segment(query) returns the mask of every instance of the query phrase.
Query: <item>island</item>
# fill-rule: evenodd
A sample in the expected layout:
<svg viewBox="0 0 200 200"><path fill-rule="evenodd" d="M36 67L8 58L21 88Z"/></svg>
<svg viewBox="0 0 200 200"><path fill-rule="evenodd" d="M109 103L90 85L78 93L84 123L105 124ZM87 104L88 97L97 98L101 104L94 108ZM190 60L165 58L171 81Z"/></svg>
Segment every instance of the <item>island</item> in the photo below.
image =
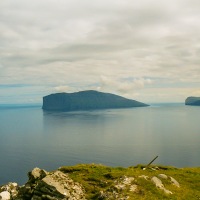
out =
<svg viewBox="0 0 200 200"><path fill-rule="evenodd" d="M72 93L57 93L48 95L43 97L43 104L42 108L43 110L52 111L69 111L88 110L102 109L121 108L140 107L149 106L149 105L135 100L129 99L113 94L109 93L105 93L92 90L86 90L88 91L83 91Z"/></svg>
<svg viewBox="0 0 200 200"><path fill-rule="evenodd" d="M200 106L200 97L188 97L185 101L185 105L198 106Z"/></svg>

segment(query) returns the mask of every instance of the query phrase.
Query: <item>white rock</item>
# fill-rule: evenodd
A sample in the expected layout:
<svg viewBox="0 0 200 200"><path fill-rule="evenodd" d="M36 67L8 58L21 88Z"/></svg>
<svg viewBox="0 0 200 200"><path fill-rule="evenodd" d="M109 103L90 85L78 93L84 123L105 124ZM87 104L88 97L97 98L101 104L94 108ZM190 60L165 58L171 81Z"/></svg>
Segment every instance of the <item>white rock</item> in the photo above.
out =
<svg viewBox="0 0 200 200"><path fill-rule="evenodd" d="M167 194L172 194L172 192L166 189L162 183L162 181L156 177L154 175L154 178L153 176L151 180L156 186L157 187L162 190Z"/></svg>
<svg viewBox="0 0 200 200"><path fill-rule="evenodd" d="M0 193L0 197L2 197L0 199L3 200L10 200L10 193L8 191L4 191Z"/></svg>
<svg viewBox="0 0 200 200"><path fill-rule="evenodd" d="M131 185L130 190L131 192L135 192L137 189L137 185Z"/></svg>
<svg viewBox="0 0 200 200"><path fill-rule="evenodd" d="M180 184L172 177L170 177L172 184L178 187L180 187Z"/></svg>
<svg viewBox="0 0 200 200"><path fill-rule="evenodd" d="M11 184L15 187L19 186L18 185L18 184L14 182L12 183Z"/></svg>
<svg viewBox="0 0 200 200"><path fill-rule="evenodd" d="M48 173L44 170L40 169L36 167L37 168L35 168L31 171L30 176L31 176L35 179L39 179L45 177L47 174Z"/></svg>
<svg viewBox="0 0 200 200"><path fill-rule="evenodd" d="M173 194L173 193L165 188L163 188L163 191L167 194Z"/></svg>
<svg viewBox="0 0 200 200"><path fill-rule="evenodd" d="M167 175L163 174L159 174L158 177L164 179L168 179Z"/></svg>
<svg viewBox="0 0 200 200"><path fill-rule="evenodd" d="M146 180L150 179L149 178L149 177L145 175L141 175L141 176L138 177L140 178L144 178Z"/></svg>
<svg viewBox="0 0 200 200"><path fill-rule="evenodd" d="M132 184L131 183L134 179L134 177L125 177L123 181L123 184L128 185Z"/></svg>
<svg viewBox="0 0 200 200"><path fill-rule="evenodd" d="M151 180L156 186L157 187L161 189L165 188L164 187L164 185L163 185L161 180L158 178L154 176L154 178L153 176Z"/></svg>
<svg viewBox="0 0 200 200"><path fill-rule="evenodd" d="M114 186L116 187L114 188L117 188L119 190L124 190L126 186L124 185L126 184L118 184Z"/></svg>

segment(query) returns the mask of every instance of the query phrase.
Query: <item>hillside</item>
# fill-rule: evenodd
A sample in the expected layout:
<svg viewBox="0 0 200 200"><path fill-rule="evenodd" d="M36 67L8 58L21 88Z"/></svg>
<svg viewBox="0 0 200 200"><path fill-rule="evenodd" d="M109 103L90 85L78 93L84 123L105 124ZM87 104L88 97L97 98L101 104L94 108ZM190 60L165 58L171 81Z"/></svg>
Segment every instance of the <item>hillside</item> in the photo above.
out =
<svg viewBox="0 0 200 200"><path fill-rule="evenodd" d="M83 91L74 93L59 93L53 94L43 97L43 110L51 110L66 111L87 110L102 109L115 108L119 108L140 107L147 106L149 105L133 100L129 99L116 95L108 93L104 93L91 90L87 91Z"/></svg>
<svg viewBox="0 0 200 200"><path fill-rule="evenodd" d="M0 197L5 197L2 199L27 200L25 199L40 200L45 200L49 199L54 200L65 200L69 199L78 200L84 200L89 199L98 200L117 200L131 200L135 199L148 200L164 199L179 200L195 200L200 199L200 168L181 168L158 166L152 166L144 170L143 166L139 165L126 168L118 167L109 167L98 164L81 164L74 166L67 166L61 167L57 170L50 172L37 168L28 173L29 179L27 183L22 186L18 186L17 183L9 183L6 185L0 187Z"/></svg>

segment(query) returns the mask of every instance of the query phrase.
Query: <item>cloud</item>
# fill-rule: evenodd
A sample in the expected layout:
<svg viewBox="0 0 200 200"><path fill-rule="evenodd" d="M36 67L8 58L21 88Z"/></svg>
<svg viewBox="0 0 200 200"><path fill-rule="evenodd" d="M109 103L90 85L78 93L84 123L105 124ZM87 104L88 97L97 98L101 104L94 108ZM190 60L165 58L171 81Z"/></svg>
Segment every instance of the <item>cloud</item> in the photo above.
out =
<svg viewBox="0 0 200 200"><path fill-rule="evenodd" d="M53 89L57 92L69 92L74 91L74 88L72 88L68 86L64 85L59 85L61 86L57 86Z"/></svg>
<svg viewBox="0 0 200 200"><path fill-rule="evenodd" d="M114 91L118 94L125 96L129 96L130 97L139 91L139 90L149 86L149 85L153 83L154 82L150 79L140 78L133 78L129 77L125 80L121 79L121 80L114 78L103 76L101 76L101 80L99 88L99 90L111 92Z"/></svg>
<svg viewBox="0 0 200 200"><path fill-rule="evenodd" d="M199 45L200 35L200 28L199 23L200 19L199 0L171 0L167 1L149 0L134 1L130 0L93 1L89 0L82 1L78 0L54 0L32 1L20 0L14 1L8 0L0 2L0 15L1 19L0 30L0 84L26 84L43 87L42 91L38 89L38 95L45 95L49 92L64 91L62 90L77 91L83 89L99 89L131 96L136 95L151 101L147 93L152 88L160 90L160 94L165 92L160 88L169 86L173 89L181 87L197 86L200 78L200 49ZM167 94L172 98L177 94L167 90Z"/></svg>

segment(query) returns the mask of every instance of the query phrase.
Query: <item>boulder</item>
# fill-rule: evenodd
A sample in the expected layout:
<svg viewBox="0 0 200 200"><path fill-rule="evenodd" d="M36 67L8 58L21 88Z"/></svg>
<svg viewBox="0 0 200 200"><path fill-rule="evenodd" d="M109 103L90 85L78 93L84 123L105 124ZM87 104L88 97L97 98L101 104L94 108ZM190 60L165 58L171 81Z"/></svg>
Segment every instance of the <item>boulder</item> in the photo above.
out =
<svg viewBox="0 0 200 200"><path fill-rule="evenodd" d="M9 192L8 191L4 191L0 193L0 199L3 200L10 200L11 198L11 196Z"/></svg>
<svg viewBox="0 0 200 200"><path fill-rule="evenodd" d="M35 168L30 172L28 173L29 179L29 181L32 180L36 181L37 180L44 178L48 173L44 170L40 169L36 167L37 168Z"/></svg>
<svg viewBox="0 0 200 200"><path fill-rule="evenodd" d="M59 171L55 171L55 172L49 174L41 180L38 183L34 190L34 193L33 198L35 198L39 195L40 196L48 196L53 197L57 199L67 199L71 197L72 195L74 198L75 199L84 199L84 193L82 187L81 188L80 184L76 183L65 174L64 173Z"/></svg>
<svg viewBox="0 0 200 200"><path fill-rule="evenodd" d="M158 177L162 179L168 179L167 175L163 174L159 174Z"/></svg>
<svg viewBox="0 0 200 200"><path fill-rule="evenodd" d="M170 177L171 183L177 187L180 187L180 185L177 180L176 180L172 177Z"/></svg>
<svg viewBox="0 0 200 200"><path fill-rule="evenodd" d="M157 188L163 189L164 187L164 185L163 185L161 180L158 178L154 176L155 177L152 177L151 181L154 183Z"/></svg>
<svg viewBox="0 0 200 200"><path fill-rule="evenodd" d="M34 168L31 172L28 173L29 179L29 180L24 186L20 188L19 192L18 199L22 199L41 200L45 199L56 200L72 199L75 200L84 200L85 196L84 191L79 183L74 182L68 175L58 170L53 172L47 172L44 170L38 168Z"/></svg>
<svg viewBox="0 0 200 200"><path fill-rule="evenodd" d="M172 194L172 192L166 189L162 183L162 181L158 178L154 176L154 178L153 176L151 180L156 186L156 187L162 190L167 194Z"/></svg>

